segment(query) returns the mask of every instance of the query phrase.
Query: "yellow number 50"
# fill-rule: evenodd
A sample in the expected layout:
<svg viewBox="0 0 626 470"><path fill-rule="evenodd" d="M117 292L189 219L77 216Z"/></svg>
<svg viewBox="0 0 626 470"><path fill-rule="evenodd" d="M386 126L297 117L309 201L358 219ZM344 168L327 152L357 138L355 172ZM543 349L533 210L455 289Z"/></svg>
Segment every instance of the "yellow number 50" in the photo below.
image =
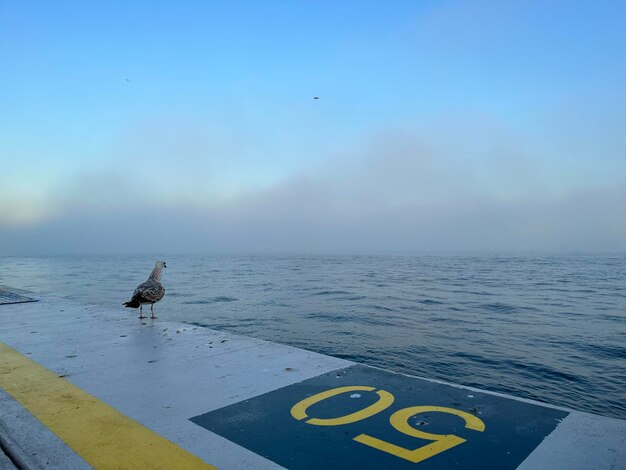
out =
<svg viewBox="0 0 626 470"><path fill-rule="evenodd" d="M425 412L438 412L456 415L465 421L465 428L481 432L485 430L485 424L474 415L452 408L432 406L415 406L398 410L390 416L390 423L395 429L404 434L433 442L429 444L413 450L404 448L365 434L361 434L353 438L353 440L412 462L417 463L465 442L465 439L452 434L442 435L427 433L411 427L408 422L411 417ZM320 426L334 426L348 424L366 419L386 409L395 401L392 393L382 390L375 391L379 398L377 402L359 411L335 418L309 418L306 411L310 406L331 397L344 393L354 391L374 391L375 387L363 386L348 386L328 390L304 399L292 407L291 414L295 419L300 420L308 418L305 423Z"/></svg>

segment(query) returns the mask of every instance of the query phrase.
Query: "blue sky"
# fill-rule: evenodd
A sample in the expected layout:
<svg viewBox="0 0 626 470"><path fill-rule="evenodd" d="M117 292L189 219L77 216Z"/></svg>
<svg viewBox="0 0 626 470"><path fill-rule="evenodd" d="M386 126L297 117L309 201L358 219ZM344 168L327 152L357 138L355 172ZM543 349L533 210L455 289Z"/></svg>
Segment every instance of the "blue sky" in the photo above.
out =
<svg viewBox="0 0 626 470"><path fill-rule="evenodd" d="M433 251L625 251L626 235L626 3L617 1L429 1L411 2L163 1L53 2L7 1L0 3L0 124L0 254L151 252L338 252Z"/></svg>

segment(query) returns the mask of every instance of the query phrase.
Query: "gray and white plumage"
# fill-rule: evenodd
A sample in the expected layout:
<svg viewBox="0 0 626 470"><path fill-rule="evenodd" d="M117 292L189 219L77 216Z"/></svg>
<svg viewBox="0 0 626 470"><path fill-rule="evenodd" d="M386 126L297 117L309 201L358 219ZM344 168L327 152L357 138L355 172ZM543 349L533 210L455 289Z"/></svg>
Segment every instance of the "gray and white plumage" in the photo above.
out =
<svg viewBox="0 0 626 470"><path fill-rule="evenodd" d="M139 318L145 318L142 314L142 304L151 304L151 318L156 318L153 311L153 305L162 299L166 291L160 281L163 268L166 268L166 263L163 261L157 261L154 268L147 280L136 288L130 301L124 303L124 307L136 308L140 307L140 313Z"/></svg>

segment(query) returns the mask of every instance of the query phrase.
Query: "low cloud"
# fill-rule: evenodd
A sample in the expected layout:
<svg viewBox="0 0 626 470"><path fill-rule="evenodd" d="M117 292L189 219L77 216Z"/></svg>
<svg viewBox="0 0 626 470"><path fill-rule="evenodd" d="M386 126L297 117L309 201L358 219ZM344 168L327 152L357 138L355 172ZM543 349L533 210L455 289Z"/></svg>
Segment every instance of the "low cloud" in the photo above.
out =
<svg viewBox="0 0 626 470"><path fill-rule="evenodd" d="M301 186L284 188L256 202L240 203L235 208L201 209L142 207L124 211L72 213L37 226L4 229L0 237L3 254L175 253L272 252L282 253L337 252L511 251L623 251L623 242L626 238L626 223L623 216L626 211L626 188L575 194L563 199L524 201L513 204L487 200L466 200L459 204L445 204L437 208L410 206L357 212L336 206L323 187L310 187L305 198Z"/></svg>
<svg viewBox="0 0 626 470"><path fill-rule="evenodd" d="M572 192L563 198L535 195L512 202L460 191L437 200L436 196L424 201L418 198L399 203L388 200L360 199L366 193L365 182L355 190L347 192L338 179L295 178L272 188L243 196L217 207L157 205L144 204L122 209L80 209L37 225L15 227L1 231L0 240L3 254L216 253L251 252L298 253L328 253L465 251L622 251L626 237L626 186Z"/></svg>
<svg viewBox="0 0 626 470"><path fill-rule="evenodd" d="M0 234L0 254L225 253L241 252L310 253L417 252L442 251L623 251L626 238L626 184L599 184L597 179L569 186L561 184L537 154L525 147L525 139L487 119L464 128L434 125L430 132L391 132L380 135L334 159L327 158L323 163L263 187L225 195L197 189L183 177L173 179L168 197L160 197L165 180L159 176L148 182L117 169L79 173L47 195L50 204L57 208L45 220L4 224Z"/></svg>

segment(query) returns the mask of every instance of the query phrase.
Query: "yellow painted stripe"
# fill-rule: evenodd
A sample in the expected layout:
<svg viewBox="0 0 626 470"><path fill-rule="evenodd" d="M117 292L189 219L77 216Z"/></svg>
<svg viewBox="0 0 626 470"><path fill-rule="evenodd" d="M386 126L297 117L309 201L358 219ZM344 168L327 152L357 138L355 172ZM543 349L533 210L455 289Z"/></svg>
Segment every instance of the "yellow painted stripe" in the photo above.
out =
<svg viewBox="0 0 626 470"><path fill-rule="evenodd" d="M205 463L199 458L119 412L113 408L0 342L0 386L87 462L97 469L171 469L175 468L196 469L216 468Z"/></svg>

